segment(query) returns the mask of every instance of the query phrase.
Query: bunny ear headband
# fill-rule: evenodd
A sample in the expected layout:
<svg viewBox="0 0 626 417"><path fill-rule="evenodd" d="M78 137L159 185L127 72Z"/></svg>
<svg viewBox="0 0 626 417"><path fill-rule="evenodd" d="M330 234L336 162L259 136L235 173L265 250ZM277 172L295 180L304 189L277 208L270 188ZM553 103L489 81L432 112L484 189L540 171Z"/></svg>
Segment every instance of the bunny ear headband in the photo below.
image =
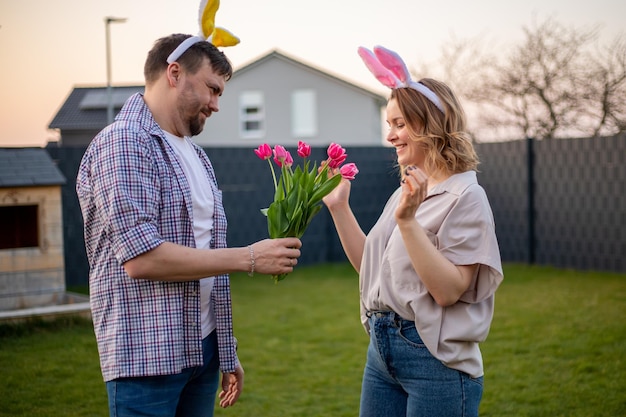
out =
<svg viewBox="0 0 626 417"><path fill-rule="evenodd" d="M181 55L193 45L199 42L206 41L217 47L222 46L222 47L233 46L239 43L239 39L227 30L219 27L215 27L215 16L219 7L219 0L201 0L199 11L199 19L200 31L199 35L190 37L186 39L168 56L167 61L169 65L179 59Z"/></svg>
<svg viewBox="0 0 626 417"><path fill-rule="evenodd" d="M404 62L398 54L381 46L374 46L373 52L363 47L358 47L358 53L371 73L384 85L392 89L403 88L411 88L417 91L423 95L435 105L441 112L446 114L440 100L435 93L423 84L413 81Z"/></svg>

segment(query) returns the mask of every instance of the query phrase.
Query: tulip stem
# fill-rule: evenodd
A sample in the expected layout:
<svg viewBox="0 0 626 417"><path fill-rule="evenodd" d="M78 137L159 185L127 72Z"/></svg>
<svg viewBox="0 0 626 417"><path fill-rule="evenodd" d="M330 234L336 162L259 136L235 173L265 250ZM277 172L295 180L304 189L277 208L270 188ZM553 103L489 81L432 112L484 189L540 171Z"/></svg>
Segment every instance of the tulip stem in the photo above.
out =
<svg viewBox="0 0 626 417"><path fill-rule="evenodd" d="M271 159L268 158L267 160L270 166L271 171L273 179L275 190L276 191L278 187L277 182L277 181L274 168L272 164Z"/></svg>

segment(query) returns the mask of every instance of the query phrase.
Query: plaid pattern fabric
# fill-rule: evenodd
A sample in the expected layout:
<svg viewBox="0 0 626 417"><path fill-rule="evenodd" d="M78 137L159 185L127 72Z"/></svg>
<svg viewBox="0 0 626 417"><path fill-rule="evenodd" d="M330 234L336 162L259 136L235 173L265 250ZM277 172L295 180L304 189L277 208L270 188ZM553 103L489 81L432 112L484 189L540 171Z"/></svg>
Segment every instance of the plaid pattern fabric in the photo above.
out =
<svg viewBox="0 0 626 417"><path fill-rule="evenodd" d="M107 381L122 377L173 374L202 363L200 290L198 281L184 282L149 281L130 278L124 271L123 263L168 241L191 247L195 246L192 221L191 192L174 152L166 142L163 132L154 120L141 95L137 94L128 99L114 123L96 136L85 153L78 172L76 188L85 224L85 244L90 267L90 300L103 377ZM234 372L237 361L232 330L232 318L229 275L216 276L212 297L217 318L217 330L221 371ZM213 248L226 248L226 219L212 166L203 149L195 147L203 163L213 190L215 204Z"/></svg>

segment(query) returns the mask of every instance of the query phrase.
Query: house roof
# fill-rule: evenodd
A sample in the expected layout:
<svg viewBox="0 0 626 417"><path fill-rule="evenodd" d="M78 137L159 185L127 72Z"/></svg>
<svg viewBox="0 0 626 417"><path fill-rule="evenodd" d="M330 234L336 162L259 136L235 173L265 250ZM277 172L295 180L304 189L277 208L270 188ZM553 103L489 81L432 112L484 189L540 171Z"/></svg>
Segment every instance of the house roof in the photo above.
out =
<svg viewBox="0 0 626 417"><path fill-rule="evenodd" d="M100 129L107 125L107 107L108 99L107 86L103 87L75 87L63 104L49 125L49 128L53 129L57 128L63 130ZM135 93L144 91L144 85L137 85L133 86L124 86L112 87L111 96L115 113L121 108L126 100Z"/></svg>
<svg viewBox="0 0 626 417"><path fill-rule="evenodd" d="M98 130L107 125L107 113L106 106L108 97L106 86L97 87L77 86L72 91L50 123L48 127L52 129L71 130ZM234 71L233 78L254 68L272 59L279 59L289 63L301 69L335 81L348 88L355 89L361 93L371 97L377 101L383 107L387 99L379 94L320 69L275 49L248 64L241 67ZM132 85L130 86L120 86L112 87L112 100L116 114L129 96L137 92L144 92L144 85Z"/></svg>
<svg viewBox="0 0 626 417"><path fill-rule="evenodd" d="M50 157L47 151L42 148L0 148L0 188L5 187L28 186L57 185L65 184L66 180Z"/></svg>
<svg viewBox="0 0 626 417"><path fill-rule="evenodd" d="M272 59L278 59L291 64L303 70L312 72L318 75L335 81L343 85L348 88L355 89L363 94L367 95L378 101L382 107L387 101L385 97L373 91L358 85L352 82L345 80L338 76L314 66L313 64L306 63L300 59L290 56L284 52L277 49L274 49L266 54L239 68L233 73L233 78L238 76L255 68Z"/></svg>

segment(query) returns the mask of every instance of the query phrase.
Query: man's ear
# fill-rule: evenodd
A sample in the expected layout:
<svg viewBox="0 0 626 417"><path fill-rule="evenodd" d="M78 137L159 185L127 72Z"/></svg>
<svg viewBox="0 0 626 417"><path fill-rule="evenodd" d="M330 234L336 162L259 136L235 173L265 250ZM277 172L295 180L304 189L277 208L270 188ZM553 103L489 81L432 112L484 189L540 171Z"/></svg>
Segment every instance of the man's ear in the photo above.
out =
<svg viewBox="0 0 626 417"><path fill-rule="evenodd" d="M178 62L174 62L170 64L169 64L166 70L166 75L168 80L168 84L172 87L176 87L181 74L181 68L179 63Z"/></svg>

